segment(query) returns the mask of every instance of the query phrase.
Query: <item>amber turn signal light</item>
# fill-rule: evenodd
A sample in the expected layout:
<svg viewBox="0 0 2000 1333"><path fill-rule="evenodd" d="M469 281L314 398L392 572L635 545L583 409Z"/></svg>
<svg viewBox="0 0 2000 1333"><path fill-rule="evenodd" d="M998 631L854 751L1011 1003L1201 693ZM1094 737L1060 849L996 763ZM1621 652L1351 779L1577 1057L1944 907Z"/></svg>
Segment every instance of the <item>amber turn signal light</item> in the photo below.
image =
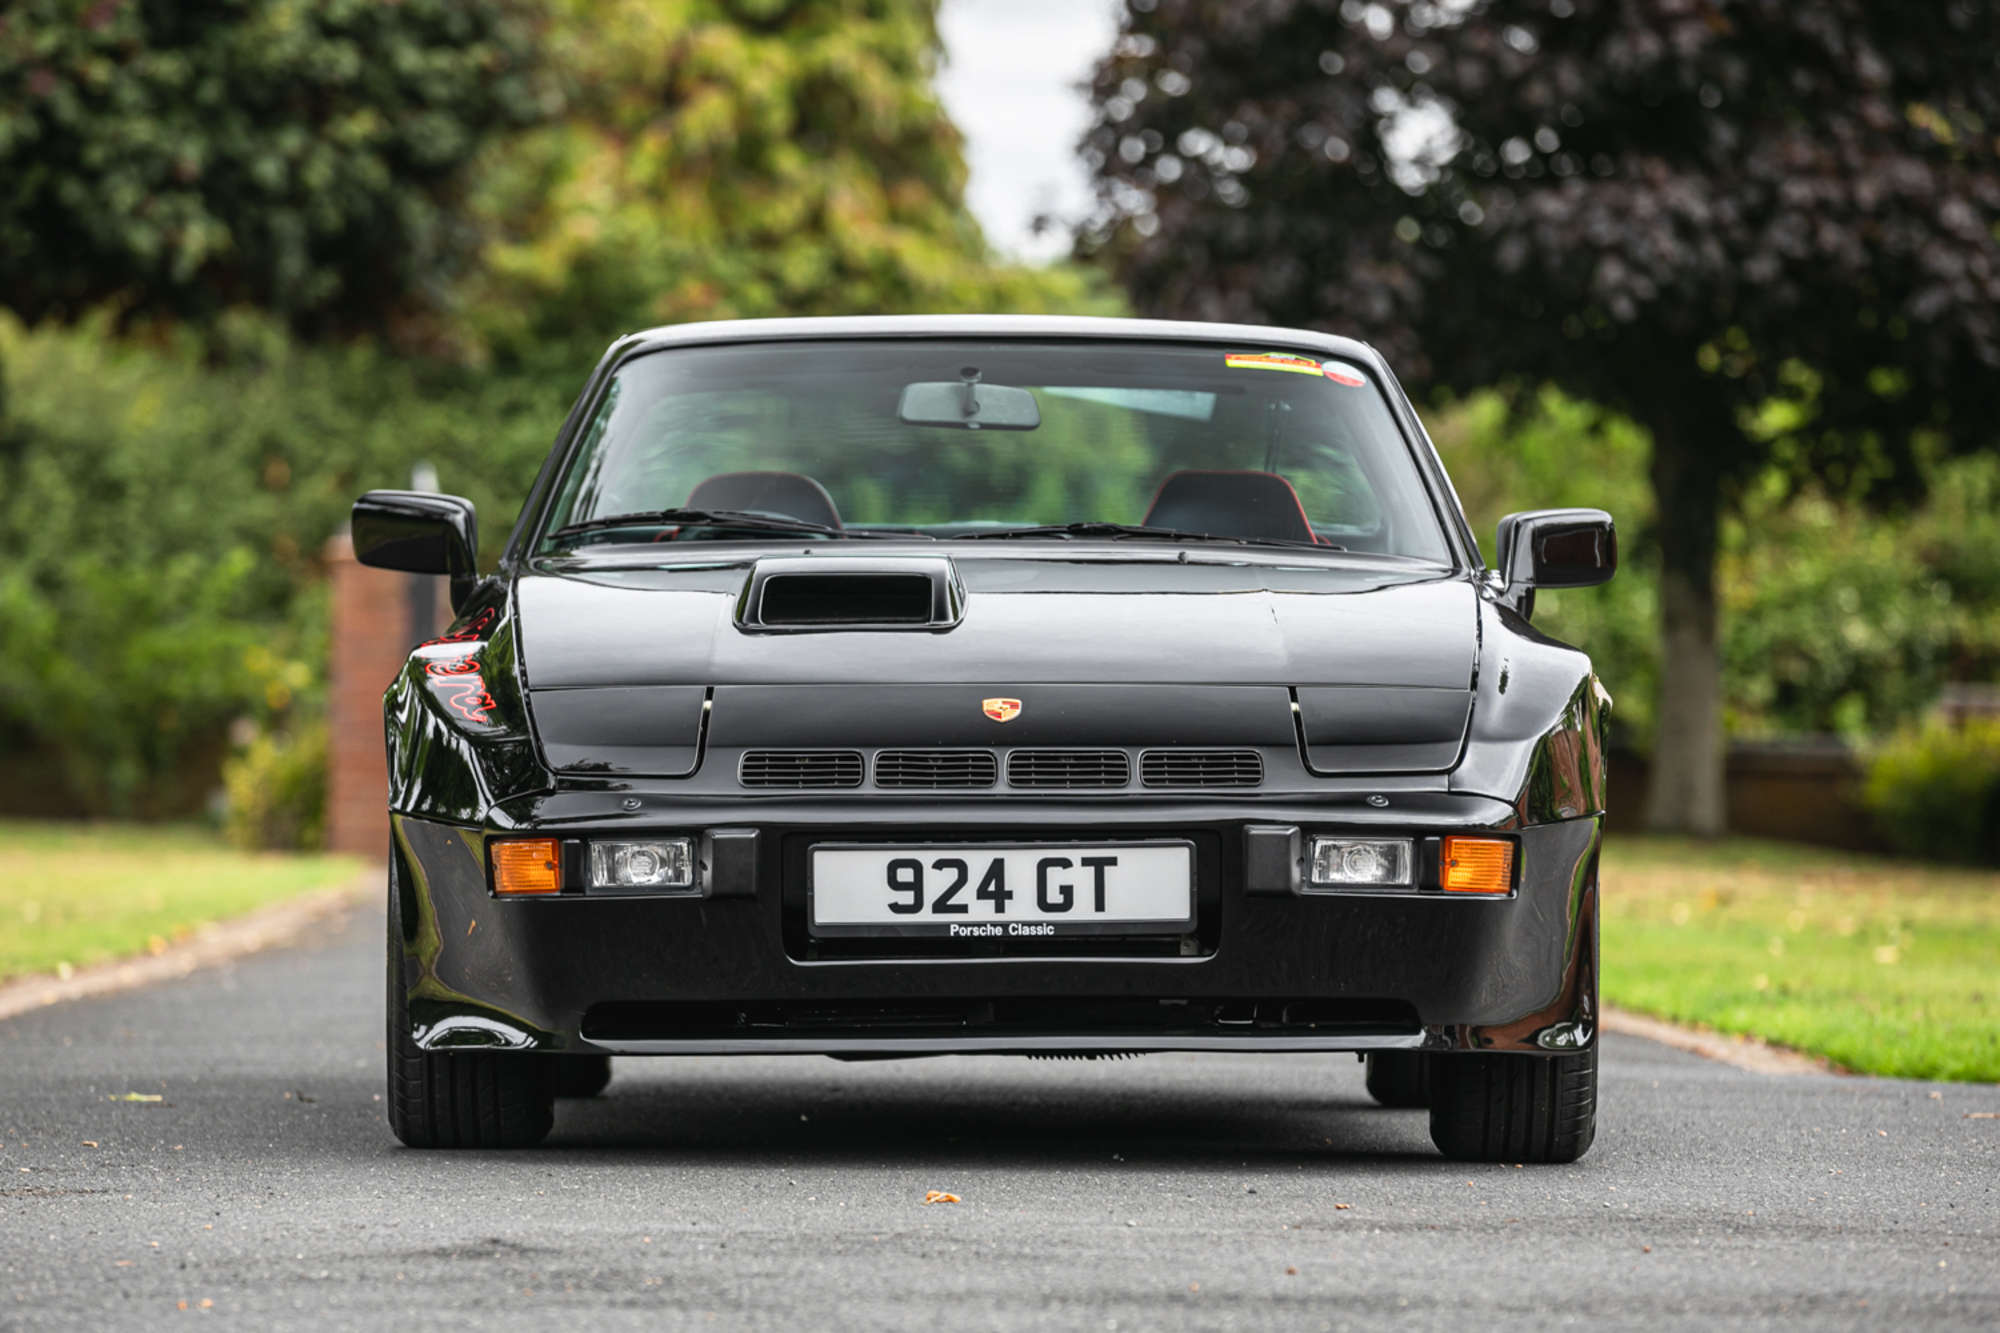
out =
<svg viewBox="0 0 2000 1333"><path fill-rule="evenodd" d="M542 895L559 893L562 887L557 841L552 839L513 839L491 843L494 890L499 895Z"/></svg>
<svg viewBox="0 0 2000 1333"><path fill-rule="evenodd" d="M1510 893L1513 852L1513 842L1503 839L1452 836L1444 839L1440 864L1442 889L1451 892L1502 895Z"/></svg>

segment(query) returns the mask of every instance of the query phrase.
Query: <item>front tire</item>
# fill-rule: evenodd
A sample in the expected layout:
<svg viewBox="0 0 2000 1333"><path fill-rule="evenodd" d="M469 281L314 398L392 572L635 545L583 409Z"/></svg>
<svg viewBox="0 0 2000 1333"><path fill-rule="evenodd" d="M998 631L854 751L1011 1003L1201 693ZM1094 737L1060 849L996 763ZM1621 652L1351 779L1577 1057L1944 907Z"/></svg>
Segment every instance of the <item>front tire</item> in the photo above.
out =
<svg viewBox="0 0 2000 1333"><path fill-rule="evenodd" d="M1430 1066L1433 1057L1415 1051L1382 1051L1367 1053L1365 1083L1368 1093L1380 1105L1391 1108L1422 1108L1429 1105Z"/></svg>
<svg viewBox="0 0 2000 1333"><path fill-rule="evenodd" d="M1596 1046L1579 1053L1553 1056L1477 1053L1433 1056L1430 1073L1430 1132L1436 1146L1450 1159L1481 1162L1564 1163L1577 1161L1592 1145L1596 1110L1598 1056Z"/></svg>
<svg viewBox="0 0 2000 1333"><path fill-rule="evenodd" d="M398 1140L413 1148L506 1148L534 1146L552 1129L555 1094L554 1061L543 1055L487 1051L426 1052L411 1039L402 961L400 885L395 851L392 846L387 924L387 1119Z"/></svg>

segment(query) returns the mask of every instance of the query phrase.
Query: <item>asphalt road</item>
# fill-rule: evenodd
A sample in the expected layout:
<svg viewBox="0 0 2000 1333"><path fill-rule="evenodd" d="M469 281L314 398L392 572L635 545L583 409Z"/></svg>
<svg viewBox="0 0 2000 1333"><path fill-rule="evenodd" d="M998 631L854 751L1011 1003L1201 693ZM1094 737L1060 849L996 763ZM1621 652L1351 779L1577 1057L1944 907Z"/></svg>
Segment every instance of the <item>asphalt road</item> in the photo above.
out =
<svg viewBox="0 0 2000 1333"><path fill-rule="evenodd" d="M622 1062L603 1100L562 1105L549 1147L522 1153L424 1154L396 1147L380 1117L380 916L365 912L315 942L141 992L47 1009L0 1024L0 1327L132 1328L203 1316L261 1328L371 1325L535 1328L809 1326L825 1328L1535 1326L2000 1327L2000 1089L1745 1073L1634 1039L1607 1038L1598 1145L1575 1167L1465 1167L1435 1157L1420 1113L1373 1110L1351 1057L1169 1056L1091 1063L989 1058L846 1065L817 1057ZM963 1202L924 1206L934 1188Z"/></svg>

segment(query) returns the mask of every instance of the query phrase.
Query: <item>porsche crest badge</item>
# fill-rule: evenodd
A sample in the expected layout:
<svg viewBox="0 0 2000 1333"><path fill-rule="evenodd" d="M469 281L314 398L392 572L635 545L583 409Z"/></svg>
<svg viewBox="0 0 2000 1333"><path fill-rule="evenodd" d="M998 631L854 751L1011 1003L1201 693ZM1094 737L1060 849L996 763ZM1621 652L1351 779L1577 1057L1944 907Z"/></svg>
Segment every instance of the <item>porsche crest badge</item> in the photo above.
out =
<svg viewBox="0 0 2000 1333"><path fill-rule="evenodd" d="M1009 722L1019 715L1022 710L1021 701L1013 698L995 697L983 699L981 706L985 715L997 722Z"/></svg>

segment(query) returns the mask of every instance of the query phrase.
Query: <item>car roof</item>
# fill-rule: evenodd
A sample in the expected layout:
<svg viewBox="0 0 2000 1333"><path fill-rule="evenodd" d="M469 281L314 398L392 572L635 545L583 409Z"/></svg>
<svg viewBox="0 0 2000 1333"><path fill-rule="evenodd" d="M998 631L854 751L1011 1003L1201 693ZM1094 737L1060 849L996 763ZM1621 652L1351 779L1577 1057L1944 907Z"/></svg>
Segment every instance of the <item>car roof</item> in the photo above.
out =
<svg viewBox="0 0 2000 1333"><path fill-rule="evenodd" d="M1289 346L1342 356L1382 368L1382 358L1371 346L1358 340L1310 330L1253 325L1188 321L1046 315L931 314L927 315L857 316L712 321L663 326L631 334L614 344L613 354L678 346L720 343L846 338L987 337L1245 343L1266 346Z"/></svg>

